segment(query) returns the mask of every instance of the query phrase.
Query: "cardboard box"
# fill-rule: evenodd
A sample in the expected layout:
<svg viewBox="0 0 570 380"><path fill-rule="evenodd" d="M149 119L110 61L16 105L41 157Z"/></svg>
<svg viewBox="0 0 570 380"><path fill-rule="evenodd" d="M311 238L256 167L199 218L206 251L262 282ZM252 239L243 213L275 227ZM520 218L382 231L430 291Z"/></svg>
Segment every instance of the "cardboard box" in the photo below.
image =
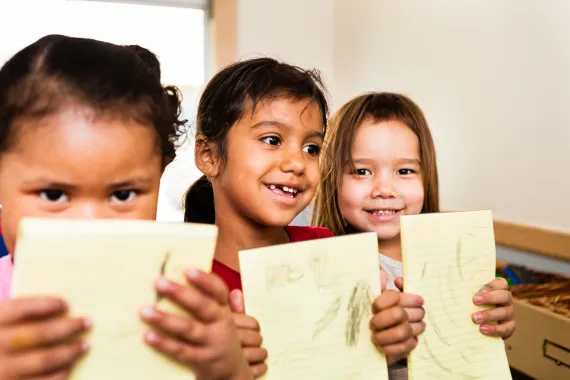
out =
<svg viewBox="0 0 570 380"><path fill-rule="evenodd" d="M570 319L563 315L552 312L546 308L535 306L524 300L514 299L517 327L514 335L505 342L508 360L511 367L538 380L570 380Z"/></svg>

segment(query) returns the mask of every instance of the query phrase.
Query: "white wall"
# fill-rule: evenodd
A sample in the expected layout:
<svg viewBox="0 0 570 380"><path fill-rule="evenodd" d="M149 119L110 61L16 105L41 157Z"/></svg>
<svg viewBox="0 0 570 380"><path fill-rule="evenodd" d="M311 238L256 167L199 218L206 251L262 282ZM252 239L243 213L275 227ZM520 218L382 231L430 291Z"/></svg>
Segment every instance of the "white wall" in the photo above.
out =
<svg viewBox="0 0 570 380"><path fill-rule="evenodd" d="M330 84L333 76L334 52L334 13L333 0L238 0L238 58L252 58L260 55L273 57L306 68L318 68L321 72L324 79Z"/></svg>
<svg viewBox="0 0 570 380"><path fill-rule="evenodd" d="M540 1L536 0L466 1L433 0L420 2L411 0L336 0L335 14L334 85L337 105L366 90L395 91L407 94L424 109L435 138L441 178L442 208L450 210L491 208L496 219L570 232L570 73L570 2L563 0Z"/></svg>

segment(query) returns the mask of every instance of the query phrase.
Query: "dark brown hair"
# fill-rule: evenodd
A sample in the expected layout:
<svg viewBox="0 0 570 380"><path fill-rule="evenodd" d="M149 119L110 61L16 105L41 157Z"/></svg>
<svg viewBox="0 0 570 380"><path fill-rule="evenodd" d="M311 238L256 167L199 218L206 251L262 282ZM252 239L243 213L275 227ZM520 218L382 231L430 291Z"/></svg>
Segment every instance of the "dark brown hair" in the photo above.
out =
<svg viewBox="0 0 570 380"><path fill-rule="evenodd" d="M339 191L346 165L352 165L352 149L356 133L358 129L366 119L371 119L376 122L396 120L401 122L407 126L415 133L419 140L420 150L420 162L424 191L424 199L422 213L430 213L439 212L439 190L435 148L431 133L424 115L420 108L411 100L403 95L391 93L369 93L357 97L342 106L329 121L329 132L325 139L325 151L321 159L320 165L322 179L315 200L311 224L328 228L336 235L346 234L350 228L345 222L340 212L339 201Z"/></svg>
<svg viewBox="0 0 570 380"><path fill-rule="evenodd" d="M22 134L20 121L40 119L54 114L69 106L78 106L87 110L95 117L127 118L151 126L156 130L157 142L165 166L175 158L175 141L184 131L185 120L181 120L181 97L177 88L170 86L162 87L159 61L153 53L139 46L120 46L95 40L55 35L49 35L26 47L11 58L0 70L0 153L10 149L18 137Z"/></svg>
<svg viewBox="0 0 570 380"><path fill-rule="evenodd" d="M214 143L219 154L224 162L227 158L227 135L231 127L239 121L246 109L251 108L253 113L258 102L282 98L291 98L297 100L309 100L317 104L321 112L323 126L326 131L326 123L328 116L328 105L326 97L326 90L317 70L307 70L268 58L257 58L234 63L228 66L214 76L207 85L200 99L197 114L197 126L196 137L203 137L206 141ZM188 189L185 198L185 221L189 222L214 224L215 220L213 191L210 181L203 176Z"/></svg>

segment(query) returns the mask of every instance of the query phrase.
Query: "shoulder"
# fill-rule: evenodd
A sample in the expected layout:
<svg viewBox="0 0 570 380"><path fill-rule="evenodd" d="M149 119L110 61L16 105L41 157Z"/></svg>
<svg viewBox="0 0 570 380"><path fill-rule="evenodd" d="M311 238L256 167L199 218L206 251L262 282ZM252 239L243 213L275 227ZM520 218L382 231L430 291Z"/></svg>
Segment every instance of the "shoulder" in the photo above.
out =
<svg viewBox="0 0 570 380"><path fill-rule="evenodd" d="M287 226L286 229L290 237L292 242L319 239L323 238L334 237L334 235L331 231L326 228L320 227L296 226Z"/></svg>

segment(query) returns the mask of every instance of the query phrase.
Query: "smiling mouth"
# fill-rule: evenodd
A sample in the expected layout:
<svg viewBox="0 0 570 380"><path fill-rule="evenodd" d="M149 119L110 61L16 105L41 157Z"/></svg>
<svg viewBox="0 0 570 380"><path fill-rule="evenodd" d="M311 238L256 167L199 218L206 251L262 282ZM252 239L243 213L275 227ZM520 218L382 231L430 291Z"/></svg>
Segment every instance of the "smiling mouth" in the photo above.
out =
<svg viewBox="0 0 570 380"><path fill-rule="evenodd" d="M401 212L403 210L399 209L400 210L394 209L379 209L375 210L365 210L366 212L376 216L390 216Z"/></svg>
<svg viewBox="0 0 570 380"><path fill-rule="evenodd" d="M287 197L294 198L303 191L299 189L294 187L282 185L274 184L268 184L270 185L265 185L269 190L279 195L285 196Z"/></svg>

